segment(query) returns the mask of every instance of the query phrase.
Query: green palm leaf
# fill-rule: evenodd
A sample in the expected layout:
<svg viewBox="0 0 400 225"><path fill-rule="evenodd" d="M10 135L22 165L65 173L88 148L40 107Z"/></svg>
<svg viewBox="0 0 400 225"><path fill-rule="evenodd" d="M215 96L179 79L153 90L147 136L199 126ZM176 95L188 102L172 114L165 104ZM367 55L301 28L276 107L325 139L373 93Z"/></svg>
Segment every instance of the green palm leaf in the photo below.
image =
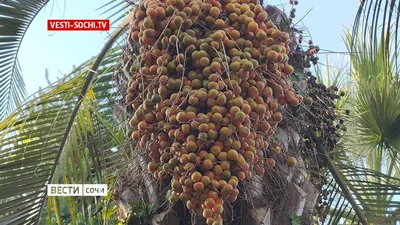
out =
<svg viewBox="0 0 400 225"><path fill-rule="evenodd" d="M111 48L113 44L125 31L128 23L128 18L119 26L105 45L102 51L97 58L80 67L82 71L76 70L72 74L79 73L74 78L68 77L46 89L37 97L23 104L18 111L10 115L0 123L0 153L1 157L0 176L0 198L2 203L0 207L0 224L37 224L43 207L46 201L46 184L51 183L55 180L56 176L57 165L62 162L60 158L65 159L77 149L84 147L94 147L86 141L101 137L101 129L95 129L95 126L101 125L105 128L111 126L103 121L110 121L110 117L103 118L93 110L103 107L107 104L107 95L98 90L110 91L111 87L111 75L117 59L121 53ZM76 176L76 172L74 177L73 181L81 181L82 177ZM84 169L85 165L79 165L79 169ZM94 137L90 138L81 135L83 134ZM102 93L96 97L95 92ZM88 71L84 67L92 68ZM117 134L110 134L112 138ZM104 140L110 140L110 136ZM86 170L91 166L86 166Z"/></svg>
<svg viewBox="0 0 400 225"><path fill-rule="evenodd" d="M17 59L18 51L24 35L31 22L37 14L46 4L50 0L19 0L15 1L2 1L0 4L0 63L1 67L0 72L0 119L2 119L11 112L15 110L25 97L26 93L25 87L22 76L22 72Z"/></svg>
<svg viewBox="0 0 400 225"><path fill-rule="evenodd" d="M395 224L395 222L400 220L395 211L400 202L397 198L400 198L400 178L387 175L375 170L354 166L343 151L336 153L336 160L332 160L314 134L313 138L317 146L318 151L325 155L328 162L328 170L326 176L329 180L323 188L327 193L326 197L327 202L326 206L321 207L323 214L322 224L380 224Z"/></svg>
<svg viewBox="0 0 400 225"><path fill-rule="evenodd" d="M355 19L352 34L351 45L355 50L359 44L370 50L369 54L373 55L378 52L383 50L386 55L393 54L395 61L395 67L397 72L396 76L396 80L399 80L399 46L400 7L400 0L362 0ZM359 39L358 34L363 34L362 39ZM394 52L390 52L394 50Z"/></svg>
<svg viewBox="0 0 400 225"><path fill-rule="evenodd" d="M132 4L125 0L121 0L115 1L116 0L111 0L96 10L100 10L102 11L101 15L108 15L107 18L108 19L112 20L110 26L112 26L117 23L126 16L128 15L132 7Z"/></svg>
<svg viewBox="0 0 400 225"><path fill-rule="evenodd" d="M396 79L397 74L396 69L396 54L391 50L395 44L389 41L390 49L386 49L390 36L384 36L382 42L378 42L377 46L372 46L370 39L362 40L362 34L354 38L347 32L346 39L346 44L350 51L354 51L351 56L351 61L353 68L351 75L357 86L357 91L353 97L354 115L353 127L356 133L357 145L353 147L359 155L365 156L369 168L391 175L394 170L398 170L399 161L397 156L400 151L400 112L400 84ZM391 158L384 169L386 159ZM353 45L353 40L357 40L357 45Z"/></svg>
<svg viewBox="0 0 400 225"><path fill-rule="evenodd" d="M332 190L328 198L332 200L325 209L325 224L396 224L400 219L395 211L399 204L400 193L399 164L398 158L400 135L399 131L400 123L400 112L399 108L400 100L400 88L396 76L396 54L391 50L395 44L388 33L381 36L372 35L368 36L360 32L351 34L347 32L345 40L351 54L351 62L352 68L351 75L352 85L356 85L349 96L348 105L352 106L352 114L348 122L351 127L352 131L344 141L345 147L355 149L349 154L340 149L335 152L335 162L329 157L320 144L318 148L326 156L329 163L329 171L328 176L331 180L325 188ZM359 161L350 161L349 156L353 159L355 155L360 155ZM374 1L373 5L384 1Z"/></svg>
<svg viewBox="0 0 400 225"><path fill-rule="evenodd" d="M388 177L383 174L373 170L367 170L363 168L343 165L339 163L335 166L340 169L341 177L349 191L350 195L346 194L336 180L332 178L329 184L324 187L329 191L328 199L332 199L325 210L325 214L326 216L323 224L357 224L361 221L359 215L363 215L370 224L395 224L394 221L400 221L400 218L396 217L395 209L400 203L400 201L396 201L387 197L383 192L390 192L391 195L400 196L399 179L394 177ZM379 183L370 180L367 176L377 176L385 178L383 182ZM363 214L357 214L354 207L352 205L350 199L360 206L360 210Z"/></svg>

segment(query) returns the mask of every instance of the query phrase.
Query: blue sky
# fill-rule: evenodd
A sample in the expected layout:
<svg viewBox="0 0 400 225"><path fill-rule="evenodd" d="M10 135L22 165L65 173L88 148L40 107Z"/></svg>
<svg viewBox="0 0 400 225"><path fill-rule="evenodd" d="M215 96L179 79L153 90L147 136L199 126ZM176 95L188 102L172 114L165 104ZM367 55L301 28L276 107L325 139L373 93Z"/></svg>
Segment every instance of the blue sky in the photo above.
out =
<svg viewBox="0 0 400 225"><path fill-rule="evenodd" d="M45 75L45 69L49 69L51 82L55 81L64 74L70 72L73 64L78 65L100 52L104 42L108 36L108 32L88 31L63 31L61 32L47 31L47 19L106 19L101 15L101 11L95 10L109 1L107 0L56 0L50 2L38 15L32 23L24 38L18 55L29 95L35 93L40 86L43 87L47 86ZM304 16L299 26L305 25L309 31L315 44L319 45L321 49L325 49L338 52L346 50L342 37L344 33L344 27L350 27L359 6L359 1L355 0L338 0L334 1L324 0L299 0L299 4L296 8L296 17L293 21L297 22ZM276 1L278 0L268 0L266 3L280 7L287 5L288 0ZM342 61L346 58L340 54L329 54L334 60ZM321 54L319 58L323 58L326 54Z"/></svg>
<svg viewBox="0 0 400 225"><path fill-rule="evenodd" d="M64 0L55 0L50 2L36 17L29 28L24 38L18 55L22 69L27 88L29 94L32 94L38 90L39 86L43 87L48 86L44 75L46 67L50 73L50 81L53 82L63 74L68 73L72 70L72 65L78 65L95 55L100 51L108 35L108 32L92 31L47 31L47 19L106 19L100 15L102 11L97 9L110 0L68 0L64 7Z"/></svg>

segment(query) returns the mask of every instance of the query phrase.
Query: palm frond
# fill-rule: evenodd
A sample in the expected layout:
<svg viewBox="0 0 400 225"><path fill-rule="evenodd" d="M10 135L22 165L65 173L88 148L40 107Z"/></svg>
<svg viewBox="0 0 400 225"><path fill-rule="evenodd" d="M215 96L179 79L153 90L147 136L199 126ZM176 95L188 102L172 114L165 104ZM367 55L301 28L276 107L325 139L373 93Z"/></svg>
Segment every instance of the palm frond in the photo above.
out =
<svg viewBox="0 0 400 225"><path fill-rule="evenodd" d="M102 6L97 9L101 12L101 15L107 15L107 19L113 20L112 21L110 25L111 26L117 24L124 18L128 15L131 10L132 6L136 5L137 4L133 2L129 3L130 2L125 0L121 0L115 1L116 0L111 0Z"/></svg>
<svg viewBox="0 0 400 225"><path fill-rule="evenodd" d="M400 178L387 175L378 171L355 166L347 159L345 155L334 160L332 160L322 145L314 134L313 138L317 146L318 151L325 155L328 162L329 170L326 176L329 180L324 187L325 196L318 207L322 215L322 224L361 224L365 225L378 223L388 225L400 220L396 215L396 208L399 204L400 192Z"/></svg>
<svg viewBox="0 0 400 225"><path fill-rule="evenodd" d="M0 63L1 67L0 72L0 120L16 109L16 106L20 104L24 99L26 95L25 85L23 81L22 72L17 59L18 51L23 38L31 22L37 14L46 4L50 0L18 0L14 1L1 1L0 6Z"/></svg>
<svg viewBox="0 0 400 225"><path fill-rule="evenodd" d="M388 197L385 193L389 193L391 197L395 196L400 197L399 179L394 177L389 177L379 172L358 167L348 166L339 163L336 165L340 170L341 176L345 182L344 183L349 189L351 198L355 203L359 205L362 212L369 223L370 224L395 224L394 221L400 221L400 219L396 217L395 207L399 205L400 202ZM323 224L358 224L361 222L359 217L350 203L349 199L335 180L332 178L327 186L325 186L327 195L327 205L324 209L325 217ZM371 181L371 176L383 177L382 182L378 183Z"/></svg>
<svg viewBox="0 0 400 225"><path fill-rule="evenodd" d="M358 45L362 45L365 49L369 47L371 51L369 54L373 55L383 50L383 53L389 55L391 51L396 50L391 53L395 56L396 80L399 81L399 50L400 42L399 44L400 8L400 0L362 0L354 22L352 33L351 46L354 50ZM362 38L358 39L358 34L363 34ZM393 46L391 46L391 42L393 42ZM377 46L382 45L382 48ZM367 42L364 40L370 40Z"/></svg>
<svg viewBox="0 0 400 225"><path fill-rule="evenodd" d="M355 38L348 32L345 39L348 49L352 51L351 60L353 69L351 75L356 84L357 88L356 92L353 96L354 116L352 119L352 124L357 140L357 146L354 146L359 155L363 155L366 162L367 167L391 175L393 171L398 169L398 165L399 161L397 156L400 151L400 132L398 128L400 125L400 110L398 106L400 103L400 82L395 80L397 75L396 68L396 56L392 49L386 49L386 44L390 44L391 48L395 44L391 42L386 42L391 38L385 34L382 41L378 42L376 47L373 42L370 38L364 39L359 33ZM390 157L394 162L386 165L385 160ZM358 40L354 46L353 40Z"/></svg>
<svg viewBox="0 0 400 225"><path fill-rule="evenodd" d="M0 93L0 120L12 112L17 109L18 105L22 103L26 97L27 94L25 84L23 79L22 72L18 60L16 60L13 75L8 77L5 75L5 79L0 82L0 87L2 87ZM0 73L0 79L2 76Z"/></svg>
<svg viewBox="0 0 400 225"><path fill-rule="evenodd" d="M369 223L388 224L395 224L394 221L400 221L400 218L396 217L395 209L399 204L398 198L400 197L400 178L391 177L377 171L367 169L359 167L351 166L340 163L336 163L334 166L339 170L341 179L349 190L350 196L345 193L342 188L343 188L336 179L332 179L325 189L329 190L329 198L333 198L332 199L325 212L327 216L325 220L328 224L343 224L342 221L346 219L353 221L351 224L356 224L361 221L359 215L355 213L355 209L352 205L350 199L356 203L360 208L363 214ZM374 177L380 177L380 182L379 183L373 180Z"/></svg>
<svg viewBox="0 0 400 225"><path fill-rule="evenodd" d="M121 53L111 48L113 44L127 29L128 19L126 19L112 35L99 55L73 72L80 74L72 78L66 77L58 83L42 91L41 95L21 105L18 111L10 115L0 123L0 152L1 158L0 165L0 198L2 203L0 207L0 224L37 224L43 207L46 201L46 184L54 182L56 171L60 162L60 158L66 154L73 154L73 148L94 147L86 142L89 138L78 138L83 133L93 136L94 139L99 138L100 133L93 127L101 125L105 127L110 126L103 123L104 119L93 113L93 109L99 106L104 107L107 103L107 99L94 95L100 89L109 89L111 85L111 79L112 67L116 65L115 60ZM107 97L107 95L103 93L103 97ZM79 177L74 181L80 181ZM88 67L92 69L81 69ZM104 57L108 60L103 61Z"/></svg>
<svg viewBox="0 0 400 225"><path fill-rule="evenodd" d="M369 36L365 34L371 34L369 30L357 31L357 33L346 33L345 42L351 54L351 77L356 86L350 97L350 103L352 107L352 115L347 122L351 127L351 131L348 135L353 137L344 140L344 146L354 149L350 155L339 151L342 155L335 154L336 162L327 156L330 167L329 174L331 181L326 188L331 190L329 198L332 202L327 205L325 224L355 224L360 223L367 224L396 224L400 219L394 211L399 204L400 192L400 181L397 177L399 173L399 162L398 158L400 135L398 128L400 124L400 111L397 107L400 103L399 86L396 76L396 54L391 50L396 44L390 34L377 35L373 34ZM371 1L363 1L369 3L370 8L379 7L380 1L375 1L372 5ZM362 156L356 161L350 161L349 156L353 159L355 154ZM374 12L375 18L380 12ZM326 156L322 146L319 147Z"/></svg>
<svg viewBox="0 0 400 225"><path fill-rule="evenodd" d="M377 146L383 146L393 154L400 152L400 132L398 128L400 127L400 108L398 107L400 104L400 88L396 87L390 88L385 92L376 85L371 84L369 85L365 84L365 90L357 97L355 111L358 116L357 123L359 134L363 143L372 148L370 149L376 149Z"/></svg>

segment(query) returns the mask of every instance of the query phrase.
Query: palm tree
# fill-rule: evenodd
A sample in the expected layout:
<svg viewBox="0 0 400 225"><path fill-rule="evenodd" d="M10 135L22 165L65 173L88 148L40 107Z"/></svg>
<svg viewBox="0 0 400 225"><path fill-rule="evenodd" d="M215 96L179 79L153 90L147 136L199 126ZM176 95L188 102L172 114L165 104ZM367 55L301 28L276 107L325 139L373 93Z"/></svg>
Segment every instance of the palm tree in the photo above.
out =
<svg viewBox="0 0 400 225"><path fill-rule="evenodd" d="M61 198L46 198L46 183L106 183L113 179L110 175L110 170L116 170L115 157L121 156L122 136L121 124L115 122L113 115L116 91L111 84L113 70L119 57L121 49L117 43L128 25L126 19L117 30L113 33L100 54L84 63L68 75L30 98L16 108L13 113L9 113L0 123L1 141L0 147L2 156L0 174L1 224L18 224L22 223L37 224L44 205L48 202L48 209L54 211L58 225L62 223L60 211L57 207ZM18 91L16 87L23 88L20 71L17 66L16 56L23 36L35 16L48 1L7 1L0 4L0 8L4 16L0 29L4 50L8 54L2 54L2 65L6 65L2 71L2 77L9 77L6 81L12 80L14 83L9 82L1 83L2 89L11 91L2 93L2 97L10 102L18 100ZM102 203L98 199L68 198L69 212L73 224L80 220L74 216L80 211L85 221L90 221L92 210ZM122 12L128 5L117 5L122 6L113 11L116 5L110 2L105 9L110 13L117 11ZM1 112L5 115L6 110L14 110L3 100ZM121 13L117 15L116 22L121 20ZM105 210L104 216L107 212L107 206ZM119 149L116 153L113 149Z"/></svg>
<svg viewBox="0 0 400 225"><path fill-rule="evenodd" d="M0 187L0 224L38 224L46 204L49 212L46 216L50 223L55 219L59 225L64 222L60 206L61 199L46 196L45 184L58 182L73 183L113 183L126 167L123 160L126 153L129 159L129 154L124 151L124 129L128 122L127 117L121 116L122 124L116 123L113 115L115 102L122 94L112 88L112 76L123 49L118 42L127 29L131 14L127 16L119 7L121 2L115 3L111 2L107 4L108 9L117 9L114 15L117 21L125 18L107 42L98 56L81 65L67 76L21 104L16 100L17 110L0 122ZM345 158L345 148L338 149L336 153L328 153L318 137L313 136L318 150L326 159L329 165L324 172L329 181L324 187L330 190L328 197L333 199L325 209L325 224L337 224L341 222L350 224L359 223L365 224L383 222L390 224L398 219L393 216L393 206L399 202L390 198L400 192L398 186L400 180L394 177L394 173L376 167L364 168L355 166ZM3 23L7 29L0 28L0 38L11 59L5 56L1 58L2 64L11 65L10 70L0 76L8 77L21 83L20 73L15 72L17 62L15 58L22 38L35 16L48 1L19 0L3 2L0 6L0 13L7 16ZM373 82L366 83L362 82L356 87L369 87L358 89L356 105L360 107L356 120L360 130L366 131L367 119L385 117L385 125L394 127L398 124L397 109L383 108L385 112L376 111L375 117L364 113L377 105L386 97L390 97L391 104L383 103L394 108L398 97L398 89L391 88L390 82L378 83L375 88ZM68 204L69 220L73 225L81 221L90 224L88 217L92 217L93 207L97 207L99 212L97 220L102 221L109 220L109 215L115 212L111 199L112 188L108 196L100 201L96 198L91 201L81 198L67 198L63 205ZM394 128L388 133L388 128L377 127L382 137L378 140L375 136L378 132L369 133L377 141L374 146L367 142L372 148L390 153L391 165L397 166L398 134ZM364 58L358 62L358 71L372 63ZM13 90L17 90L15 81L0 85ZM4 99L17 99L18 94L8 95ZM378 95L383 90L387 90L387 96ZM384 80L390 76L386 73L380 77ZM82 218L77 218L78 208L81 213ZM368 133L362 133L363 141ZM21 18L22 22L15 22L17 18ZM125 3L123 9L131 6ZM109 150L119 148L115 153ZM384 66L385 70L390 71L388 66ZM20 93L15 91L6 93Z"/></svg>
<svg viewBox="0 0 400 225"><path fill-rule="evenodd" d="M352 62L354 69L353 77L359 89L359 93L356 99L356 112L361 117L357 122L364 146L365 154L371 163L369 165L377 170L384 170L388 175L399 174L399 159L398 154L400 150L400 134L398 128L400 124L399 110L397 106L400 100L399 91L399 73L400 71L398 30L399 18L398 1L363 1L357 15L352 34L347 34L346 41L349 51L356 53L352 55ZM386 165L385 168L381 165Z"/></svg>
<svg viewBox="0 0 400 225"><path fill-rule="evenodd" d="M351 115L346 123L349 129L344 142L344 147L352 154L336 155L336 160L349 163L348 157L353 159L352 164L358 166L357 171L353 168L345 168L349 165L338 165L342 169L341 176L347 185L350 194L355 200L365 214L365 218L371 223L378 223L395 224L395 221L399 221L397 210L399 199L399 179L392 179L399 176L399 147L400 135L399 131L400 123L400 113L398 105L400 104L400 89L398 75L398 33L399 11L395 9L397 1L362 1L356 19L352 33L346 33L345 42L350 53L351 67L350 75L345 76L339 73L332 79L324 79L335 82L342 80L347 80L341 86L350 91L346 105L352 106ZM339 210L346 207L349 202L340 200L335 203L337 207L331 211L331 216L339 217L346 215L354 216L350 212ZM336 182L330 185L335 188ZM345 199L350 200L349 195Z"/></svg>
<svg viewBox="0 0 400 225"><path fill-rule="evenodd" d="M346 37L346 43L350 52L352 52L351 59L353 67L352 77L356 84L357 88L357 93L354 97L354 112L356 116L355 120L353 121L359 143L357 147L357 154L362 155L361 159L364 163L364 167L379 171L389 176L399 177L400 173L400 160L399 156L400 148L400 111L398 105L400 104L399 55L399 31L398 27L399 23L399 1L363 1L357 14L352 34L348 33ZM388 189L388 192L382 191L382 196L376 200L384 204L388 200L394 200L398 201L398 194L394 196ZM376 182L381 182L380 177L374 177L369 180ZM392 210L396 210L393 205L387 204L386 207Z"/></svg>

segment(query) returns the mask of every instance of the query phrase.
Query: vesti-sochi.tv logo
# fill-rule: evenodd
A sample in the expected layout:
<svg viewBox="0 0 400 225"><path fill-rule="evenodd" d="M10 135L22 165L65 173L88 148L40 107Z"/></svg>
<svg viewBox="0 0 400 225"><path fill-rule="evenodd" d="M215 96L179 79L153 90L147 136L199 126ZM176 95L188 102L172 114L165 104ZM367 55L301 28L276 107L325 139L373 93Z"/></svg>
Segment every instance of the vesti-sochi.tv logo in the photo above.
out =
<svg viewBox="0 0 400 225"><path fill-rule="evenodd" d="M110 21L108 20L97 20L93 19L77 20L66 20L56 19L52 19L47 21L47 27L48 31L106 31L110 30Z"/></svg>

